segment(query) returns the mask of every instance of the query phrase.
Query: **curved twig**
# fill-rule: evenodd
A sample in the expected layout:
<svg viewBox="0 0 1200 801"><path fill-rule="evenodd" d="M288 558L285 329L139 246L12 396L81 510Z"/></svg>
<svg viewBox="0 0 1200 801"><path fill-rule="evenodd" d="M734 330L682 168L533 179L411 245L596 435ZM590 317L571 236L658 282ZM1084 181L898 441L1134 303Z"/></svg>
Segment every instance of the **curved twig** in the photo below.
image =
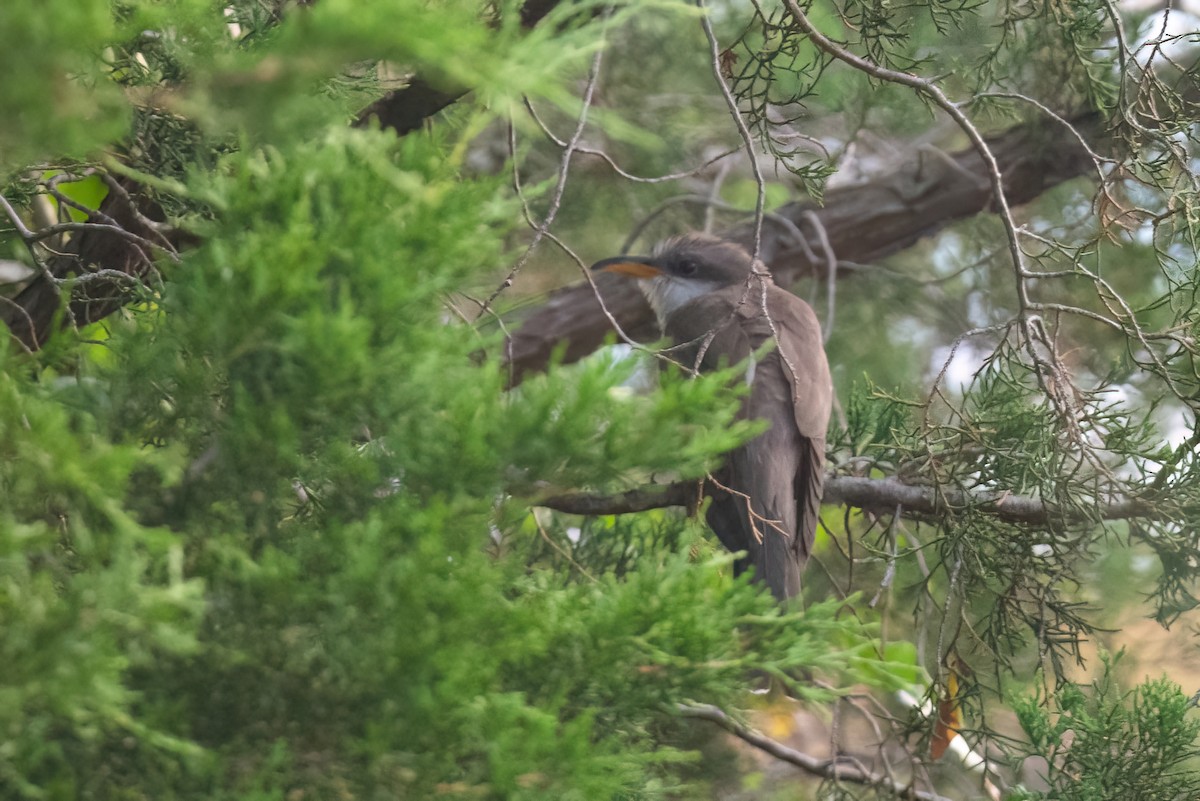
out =
<svg viewBox="0 0 1200 801"><path fill-rule="evenodd" d="M815 776L834 781L845 781L884 789L901 798L917 799L921 801L950 801L947 797L931 791L921 790L894 780L884 775L872 773L855 760L820 759L787 746L739 723L718 707L707 704L681 704L676 707L681 716L712 722L747 743L783 761L793 765Z"/></svg>

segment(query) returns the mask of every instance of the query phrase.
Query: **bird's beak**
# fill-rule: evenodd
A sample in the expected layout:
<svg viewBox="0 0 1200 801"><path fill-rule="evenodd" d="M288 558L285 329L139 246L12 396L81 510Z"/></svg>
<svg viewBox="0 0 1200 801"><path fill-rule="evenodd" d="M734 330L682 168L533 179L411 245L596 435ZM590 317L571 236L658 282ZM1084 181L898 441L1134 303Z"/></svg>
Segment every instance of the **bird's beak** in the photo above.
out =
<svg viewBox="0 0 1200 801"><path fill-rule="evenodd" d="M599 261L592 265L591 270L596 272L605 271L638 278L653 278L662 274L661 268L656 264L654 259L649 257L625 256L620 256Z"/></svg>

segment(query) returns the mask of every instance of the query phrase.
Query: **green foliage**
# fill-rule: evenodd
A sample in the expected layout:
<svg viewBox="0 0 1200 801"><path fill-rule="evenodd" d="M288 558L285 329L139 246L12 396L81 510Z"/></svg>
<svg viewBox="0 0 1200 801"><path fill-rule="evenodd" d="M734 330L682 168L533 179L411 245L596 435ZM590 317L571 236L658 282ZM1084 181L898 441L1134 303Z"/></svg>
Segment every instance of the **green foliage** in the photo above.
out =
<svg viewBox="0 0 1200 801"><path fill-rule="evenodd" d="M0 73L5 76L0 85L0 179L12 170L47 154L80 156L120 136L128 123L128 112L117 87L104 79L104 71L95 54L111 42L116 30L108 0L16 0L4 3L0 13Z"/></svg>
<svg viewBox="0 0 1200 801"><path fill-rule="evenodd" d="M184 570L181 538L166 530L141 524L122 504L138 454L136 448L111 444L98 432L95 420L64 402L63 393L28 384L20 376L24 368L5 358L6 372L0 372L0 562L0 660L6 665L0 680L0 785L5 795L75 797L108 762L110 751L129 738L172 759L191 760L200 749L156 721L133 713L139 691L128 681L132 672L154 669L164 659L196 653L198 624L204 609L201 582Z"/></svg>
<svg viewBox="0 0 1200 801"><path fill-rule="evenodd" d="M1139 801L1182 801L1200 795L1200 775L1195 766L1199 754L1200 720L1196 720L1195 705L1176 684L1164 678L1147 681L1127 693L1119 690L1111 674L1116 660L1104 659L1104 675L1087 689L1071 684L1060 686L1049 698L1026 696L1013 704L1022 728L1029 740L1029 753L1046 756L1045 779L1050 789L1038 792L1019 790L1010 797L1024 800L1087 801L1135 799Z"/></svg>
<svg viewBox="0 0 1200 801"><path fill-rule="evenodd" d="M884 391L868 379L855 383L846 398L846 426L832 434L839 439L839 447L853 456L869 456L873 461L894 465L911 456L901 450L913 436L915 424L912 419L915 402L906 400Z"/></svg>
<svg viewBox="0 0 1200 801"><path fill-rule="evenodd" d="M733 403L719 376L703 381L667 380L659 394L629 398L615 390L635 367L598 361L535 378L508 396L502 391L506 373L494 363L472 364L472 354L481 344L468 327L447 325L440 299L501 256L495 229L515 212L497 181L453 181L433 142L398 142L389 134L338 132L287 155L235 154L195 189L214 209L215 220L197 223L207 244L191 253L148 324L111 342L121 359L111 381L119 423L158 442L182 444L194 458L209 451L203 478L212 494L261 495L267 515L280 511L271 502L291 503L294 479L341 506L367 501L387 477L399 477L406 490L423 494L515 492L528 495L539 487L603 487L645 472L673 470L696 474L749 430L732 423ZM373 445L359 453L350 442L365 435ZM388 197L388 212L381 215L376 197Z"/></svg>

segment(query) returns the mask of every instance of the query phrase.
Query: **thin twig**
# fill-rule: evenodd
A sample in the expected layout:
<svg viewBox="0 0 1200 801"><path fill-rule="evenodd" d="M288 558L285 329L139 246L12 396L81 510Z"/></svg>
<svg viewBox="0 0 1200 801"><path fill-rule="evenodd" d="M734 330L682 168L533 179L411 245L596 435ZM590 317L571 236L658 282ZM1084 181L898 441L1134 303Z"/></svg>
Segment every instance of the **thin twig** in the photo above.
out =
<svg viewBox="0 0 1200 801"><path fill-rule="evenodd" d="M1107 473L1107 468L1093 453L1079 426L1079 412L1072 396L1073 383L1042 326L1036 324L1030 312L1030 299L1025 277L1028 272L1020 242L1018 228L1012 216L1003 185L1003 177L995 157L983 136L957 103L952 102L934 80L880 66L851 52L822 34L813 24L796 0L784 0L784 4L797 25L817 48L828 55L874 78L908 87L926 97L947 114L966 135L984 163L996 209L1003 225L1014 272L1018 314L1024 335L1023 344L1036 369L1035 376L1041 389L1059 411L1071 437L1089 462L1100 472ZM1046 349L1048 356L1040 355L1037 346L1040 342Z"/></svg>
<svg viewBox="0 0 1200 801"><path fill-rule="evenodd" d="M581 145L574 147L574 151L581 155L589 155L599 158L609 165L611 169L624 179L637 183L652 184L672 182L697 175L712 165L739 151L740 147L730 148L708 159L696 167L660 176L646 177L635 175L626 171L610 156L602 150ZM522 102L532 118L547 137L560 148L567 148L569 143L557 136L542 119L528 97L524 97Z"/></svg>
<svg viewBox="0 0 1200 801"><path fill-rule="evenodd" d="M827 344L834 330L835 313L837 260L824 225L813 211L808 210L801 213L800 218L806 222L813 229L824 256L826 268L826 317L823 323L823 332L822 341ZM814 258L813 263L815 269L816 263Z"/></svg>
<svg viewBox="0 0 1200 801"><path fill-rule="evenodd" d="M570 565L571 565L590 581L594 583L597 581L596 577L574 559L573 556L552 539L535 513L531 515L540 534L541 538L557 552L567 560Z"/></svg>
<svg viewBox="0 0 1200 801"><path fill-rule="evenodd" d="M886 789L901 798L916 799L920 801L951 801L946 797L931 791L923 790L896 781L885 775L871 773L855 761L850 763L837 759L820 759L787 746L737 722L717 706L705 704L681 704L676 707L682 716L712 722L747 743L779 759L795 766L815 776L834 781L843 781Z"/></svg>
<svg viewBox="0 0 1200 801"><path fill-rule="evenodd" d="M696 0L696 5L702 10L701 25L710 46L710 65L716 82L724 98L730 114L737 128L749 160L756 184L756 194L755 215L753 223L753 242L752 259L756 261L760 258L761 244L762 222L765 207L765 183L758 160L751 133L739 111L737 100L730 89L721 70L721 57L719 45L711 24L708 11L703 0Z"/></svg>
<svg viewBox="0 0 1200 801"><path fill-rule="evenodd" d="M559 167L558 175L548 211L540 224L536 226L533 239L501 283L484 302L479 317L488 311L492 304L505 289L511 287L516 276L529 260L537 246L545 236L557 216L565 190L571 161L584 131L598 81L603 57L603 49L598 49L593 57L575 129L570 140L564 148Z"/></svg>

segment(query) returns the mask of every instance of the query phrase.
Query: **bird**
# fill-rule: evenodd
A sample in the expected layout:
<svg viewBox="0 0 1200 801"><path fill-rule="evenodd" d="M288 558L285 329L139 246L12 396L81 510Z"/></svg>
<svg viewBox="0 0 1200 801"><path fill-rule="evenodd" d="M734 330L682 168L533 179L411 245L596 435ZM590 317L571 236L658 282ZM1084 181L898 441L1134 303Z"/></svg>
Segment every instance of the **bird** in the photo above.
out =
<svg viewBox="0 0 1200 801"><path fill-rule="evenodd" d="M785 603L800 593L802 573L813 548L824 479L825 440L834 393L820 325L810 305L773 283L763 264L737 243L694 231L667 239L654 248L650 256L623 255L595 262L590 269L637 279L665 334L673 343L667 354L685 369L700 373L746 363L741 375L749 385L738 419L765 420L769 427L726 455L724 463L705 481L705 494L711 497L705 520L722 544L732 552L746 552L734 564L735 575L753 570L753 580L764 583L779 602Z"/></svg>

